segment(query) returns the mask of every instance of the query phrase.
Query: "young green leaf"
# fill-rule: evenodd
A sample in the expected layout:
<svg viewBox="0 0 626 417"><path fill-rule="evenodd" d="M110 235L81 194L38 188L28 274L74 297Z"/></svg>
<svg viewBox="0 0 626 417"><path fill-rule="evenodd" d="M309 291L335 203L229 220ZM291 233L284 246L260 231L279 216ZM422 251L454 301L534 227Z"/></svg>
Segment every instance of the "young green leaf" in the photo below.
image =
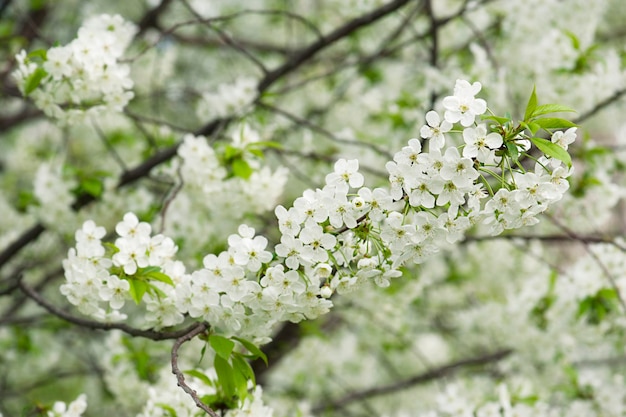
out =
<svg viewBox="0 0 626 417"><path fill-rule="evenodd" d="M254 372L251 366L245 358L240 354L233 354L232 362L234 370L244 376L246 380L251 380L255 386L256 385L255 376Z"/></svg>
<svg viewBox="0 0 626 417"><path fill-rule="evenodd" d="M569 166L571 166L571 158L568 152L558 145L552 142L542 138L534 137L529 138L533 144L547 156L555 158L561 160Z"/></svg>
<svg viewBox="0 0 626 417"><path fill-rule="evenodd" d="M538 116L551 113L566 112L576 112L575 110L567 106L556 104L547 104L541 105L536 107L532 113L531 117L534 118Z"/></svg>
<svg viewBox="0 0 626 417"><path fill-rule="evenodd" d="M48 75L46 71L42 68L38 67L33 73L29 75L25 82L24 89L24 93L26 97L35 90L40 84L43 79Z"/></svg>
<svg viewBox="0 0 626 417"><path fill-rule="evenodd" d="M144 275L144 276L157 281L163 282L170 285L170 286L174 286L174 284L171 278L167 275L161 272L157 271L152 271L145 274Z"/></svg>
<svg viewBox="0 0 626 417"><path fill-rule="evenodd" d="M232 352L236 344L231 340L220 335L212 334L209 338L209 342L212 348L215 350L216 354L226 360L230 358Z"/></svg>
<svg viewBox="0 0 626 417"><path fill-rule="evenodd" d="M243 345L255 358L261 358L264 362L267 366L268 365L268 361L267 357L256 345L249 341L245 339L237 337L235 337L231 338L237 341Z"/></svg>
<svg viewBox="0 0 626 417"><path fill-rule="evenodd" d="M238 148L234 147L230 145L225 146L224 155L224 159L227 161L233 159L237 156L241 154L241 150Z"/></svg>
<svg viewBox="0 0 626 417"><path fill-rule="evenodd" d="M524 116L524 121L529 121L537 107L536 85L535 87L534 85L532 93L527 104Z"/></svg>
<svg viewBox="0 0 626 417"><path fill-rule="evenodd" d="M232 360L233 370L233 379L235 387L236 392L239 398L243 398L247 395L248 387L248 380L250 379L248 376L248 372L244 365L248 363L239 357L240 361L238 361L234 358L237 356L233 356L233 362Z"/></svg>
<svg viewBox="0 0 626 417"><path fill-rule="evenodd" d="M196 378L200 380L209 386L213 386L214 385L212 380L207 376L203 373L197 370L193 369L189 370L183 371L183 373Z"/></svg>
<svg viewBox="0 0 626 417"><path fill-rule="evenodd" d="M496 122L501 125L503 125L510 121L510 118L496 116L494 115L482 115L481 118L483 120L492 120Z"/></svg>
<svg viewBox="0 0 626 417"><path fill-rule="evenodd" d="M143 296L148 289L148 286L146 282L136 279L129 279L128 281L130 286L129 291L132 298L136 304L140 304Z"/></svg>
<svg viewBox="0 0 626 417"><path fill-rule="evenodd" d="M85 178L80 183L80 188L86 193L92 196L97 198L101 196L104 188L102 181L96 178Z"/></svg>
<svg viewBox="0 0 626 417"><path fill-rule="evenodd" d="M539 126L544 129L565 129L578 126L570 121L566 119L558 118L538 118L533 123Z"/></svg>
<svg viewBox="0 0 626 417"><path fill-rule="evenodd" d="M233 160L232 164L233 174L238 177L245 179L249 178L253 171L249 164L242 158L238 158Z"/></svg>
<svg viewBox="0 0 626 417"><path fill-rule="evenodd" d="M214 361L214 366L218 377L218 381L226 398L229 399L236 395L235 387L235 383L233 373L234 373L233 369L227 360L216 354Z"/></svg>
<svg viewBox="0 0 626 417"><path fill-rule="evenodd" d="M505 143L507 150L508 154L514 162L518 160L519 158L519 150L516 144L512 142L507 142Z"/></svg>
<svg viewBox="0 0 626 417"><path fill-rule="evenodd" d="M27 54L28 59L33 60L39 59L42 61L46 61L47 59L47 50L45 49L39 49L31 51L28 55Z"/></svg>
<svg viewBox="0 0 626 417"><path fill-rule="evenodd" d="M252 142L247 145L245 149L256 148L268 148L283 149L283 147L281 143L273 141L255 141L257 142Z"/></svg>
<svg viewBox="0 0 626 417"><path fill-rule="evenodd" d="M164 416L169 417L177 417L177 413L175 409L172 407L164 403L156 403L155 405L163 409L166 413Z"/></svg>

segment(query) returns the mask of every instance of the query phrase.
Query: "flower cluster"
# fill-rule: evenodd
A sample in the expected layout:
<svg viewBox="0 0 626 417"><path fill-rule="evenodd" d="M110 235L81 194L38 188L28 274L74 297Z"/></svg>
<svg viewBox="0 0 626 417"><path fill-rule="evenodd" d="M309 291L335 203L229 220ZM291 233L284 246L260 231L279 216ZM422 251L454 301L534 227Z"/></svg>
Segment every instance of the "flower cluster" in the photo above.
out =
<svg viewBox="0 0 626 417"><path fill-rule="evenodd" d="M228 215L239 219L245 214L241 207L249 207L251 212L259 214L274 208L287 180L286 171L281 167L272 172L269 167L261 165L262 145L268 142L262 142L258 132L244 124L235 128L232 138L232 142L223 149L216 150L208 144L207 139L202 136L185 135L182 143L178 150L178 156L182 159L181 172L185 185L202 191L203 198L215 201L213 212L217 211L217 203L232 207L237 207L241 210L235 214L228 208Z"/></svg>
<svg viewBox="0 0 626 417"><path fill-rule="evenodd" d="M22 50L17 56L18 68L13 74L18 86L23 94L31 97L37 106L48 116L67 123L106 111L120 112L133 97L129 66L119 62L136 31L136 27L118 15L111 16L104 14L87 20L79 30L77 38L67 45L53 47L46 51L35 51L28 55Z"/></svg>
<svg viewBox="0 0 626 417"><path fill-rule="evenodd" d="M47 412L47 417L81 417L86 410L87 406L87 400L85 394L81 394L79 397L68 405L66 403L59 401L55 402L51 410Z"/></svg>
<svg viewBox="0 0 626 417"><path fill-rule="evenodd" d="M146 303L148 325L163 327L180 323L185 315L207 322L220 333L266 341L275 323L315 318L328 311L332 304L328 299L334 291L343 292L362 282L370 281L384 287L401 274L399 268L406 263L422 263L439 251L462 239L466 230L474 224L486 223L495 235L505 229L536 223L537 214L559 199L568 187L566 178L569 173L560 160L549 155L537 158L534 171L526 172L520 163L515 170L509 148L514 146L518 153L524 152L529 144L520 131L496 133L502 125L489 126L473 122L483 107L473 96L481 87L475 82L471 88L458 88L456 100L469 105L461 120L475 124L457 132L465 141L462 155L454 145L442 150L451 131L436 113L430 113L429 127L421 129L426 133L439 125L439 132L432 134L428 152L423 152L420 140L412 139L387 164L390 188L365 188L358 161L341 159L335 163L333 172L326 176L324 188L305 191L289 209L279 205L275 210L281 237L273 253L267 250L268 240L246 225L239 225L238 234L228 236L228 250L204 256L203 268L187 274L182 263L174 261L177 248L172 239L159 235L151 236L151 227L129 212L116 227L118 237L108 253L100 241L106 232L89 220L76 234L77 247L71 250L64 265L67 282L60 289L82 312L104 320L122 319L126 316L119 311L128 299ZM195 173L198 177L223 179L226 173L214 151L200 138L187 136L179 151L186 163L184 169L203 169ZM555 132L553 145L560 148L570 140ZM443 120L455 120L455 110L447 110ZM210 189L214 186L210 180L205 186ZM235 152L233 158L244 159Z"/></svg>
<svg viewBox="0 0 626 417"><path fill-rule="evenodd" d="M223 118L242 114L246 109L254 100L257 94L256 81L250 78L240 78L233 84L220 84L216 92L207 92L202 95L197 107L197 114L200 119L207 120L217 117Z"/></svg>
<svg viewBox="0 0 626 417"><path fill-rule="evenodd" d="M77 246L69 250L68 257L63 263L67 282L61 286L61 291L82 313L103 321L117 321L126 319L127 315L121 312L127 300L133 299L138 303L142 300L146 302L148 313L146 318L150 323L159 327L170 326L181 322L183 317L173 309L174 281L185 271L182 263L173 261L177 248L172 240L160 234L151 236L151 227L148 223L140 222L134 214L128 212L122 221L116 225L117 238L114 245L110 245L108 252L101 240L106 234L106 230L89 219L75 235Z"/></svg>
<svg viewBox="0 0 626 417"><path fill-rule="evenodd" d="M623 415L624 409L623 403L625 395L624 384L619 377L613 378L613 383L609 384L605 383L594 375L587 377L580 376L580 388L585 390L585 396L565 404L538 400L526 389L511 393L506 385L502 384L497 388L498 392L497 400L486 401L481 404L468 392L463 392L459 384L449 384L441 394L437 395L436 400L437 404L436 409L418 415L422 417L443 417L460 416L493 417L507 416L532 417L545 417L559 415L577 417L601 415L606 416L616 416ZM512 395L517 393L517 399Z"/></svg>

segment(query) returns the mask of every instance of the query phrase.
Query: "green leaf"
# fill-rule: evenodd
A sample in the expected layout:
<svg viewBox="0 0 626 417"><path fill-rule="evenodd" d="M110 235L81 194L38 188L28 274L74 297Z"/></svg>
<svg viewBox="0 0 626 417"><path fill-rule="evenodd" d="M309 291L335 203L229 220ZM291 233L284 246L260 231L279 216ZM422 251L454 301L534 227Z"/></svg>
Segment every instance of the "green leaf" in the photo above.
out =
<svg viewBox="0 0 626 417"><path fill-rule="evenodd" d="M209 342L212 348L215 350L216 354L226 360L230 358L232 352L236 344L231 340L220 335L212 334L209 338Z"/></svg>
<svg viewBox="0 0 626 417"><path fill-rule="evenodd" d="M130 286L129 291L132 298L136 304L140 304L143 296L148 289L148 285L146 282L136 279L128 279Z"/></svg>
<svg viewBox="0 0 626 417"><path fill-rule="evenodd" d="M253 149L247 149L247 153L248 152L262 159L264 158L264 155L262 150L261 149L257 149L251 148Z"/></svg>
<svg viewBox="0 0 626 417"><path fill-rule="evenodd" d="M161 272L157 271L152 271L145 274L144 275L145 277L158 281L163 282L170 285L170 286L174 286L174 284L171 278L167 275Z"/></svg>
<svg viewBox="0 0 626 417"><path fill-rule="evenodd" d="M214 366L218 377L218 381L226 399L230 399L236 395L235 388L235 383L233 374L233 370L227 360L216 354L214 361Z"/></svg>
<svg viewBox="0 0 626 417"><path fill-rule="evenodd" d="M560 118L538 118L533 123L537 125L544 129L565 129L578 126L570 121L566 119Z"/></svg>
<svg viewBox="0 0 626 417"><path fill-rule="evenodd" d="M244 398L247 394L248 380L251 379L246 376L247 372L243 367L244 365L239 362L235 360L235 356L233 356L233 380L236 392L239 398ZM243 363L247 364L247 362L240 358Z"/></svg>
<svg viewBox="0 0 626 417"><path fill-rule="evenodd" d="M111 256L120 251L118 247L114 244L110 242L102 242L102 245L109 251Z"/></svg>
<svg viewBox="0 0 626 417"><path fill-rule="evenodd" d="M283 147L281 143L273 141L255 141L257 142L252 142L247 145L245 149L256 148L268 148L283 149Z"/></svg>
<svg viewBox="0 0 626 417"><path fill-rule="evenodd" d="M575 110L567 106L556 104L547 104L541 105L536 107L532 113L531 117L534 118L538 116L551 113L566 112L576 112Z"/></svg>
<svg viewBox="0 0 626 417"><path fill-rule="evenodd" d="M206 404L211 408L218 408L214 405L217 404L221 401L221 398L216 394L209 394L201 397L200 398L201 401Z"/></svg>
<svg viewBox="0 0 626 417"><path fill-rule="evenodd" d="M20 190L18 196L16 206L17 210L22 213L26 212L29 206L33 206L38 205L38 201L33 192L24 190Z"/></svg>
<svg viewBox="0 0 626 417"><path fill-rule="evenodd" d="M38 49L32 51L27 55L28 59L32 60L36 60L39 59L42 61L46 61L47 59L47 50L45 49Z"/></svg>
<svg viewBox="0 0 626 417"><path fill-rule="evenodd" d="M213 386L214 385L212 380L207 376L203 373L197 370L193 369L189 370L183 371L183 373L196 378L200 380L204 383L209 386Z"/></svg>
<svg viewBox="0 0 626 417"><path fill-rule="evenodd" d="M27 79L25 80L24 91L25 96L27 96L35 90L40 84L43 79L48 75L46 71L42 68L38 67L33 73L29 75Z"/></svg>
<svg viewBox="0 0 626 417"><path fill-rule="evenodd" d="M506 146L508 155L510 156L513 161L514 162L518 160L519 158L519 150L517 146L514 142L506 142L505 144Z"/></svg>
<svg viewBox="0 0 626 417"><path fill-rule="evenodd" d="M577 36L572 32L568 30L566 30L565 29L564 34L569 37L572 43L572 45L576 50L580 50L580 42Z"/></svg>
<svg viewBox="0 0 626 417"><path fill-rule="evenodd" d="M509 118L496 116L494 115L484 115L480 117L483 120L492 120L496 122L501 125L503 125L510 121L511 119Z"/></svg>
<svg viewBox="0 0 626 417"><path fill-rule="evenodd" d="M168 405L164 403L156 403L155 405L163 409L167 413L166 416L169 417L177 417L177 414L175 409Z"/></svg>
<svg viewBox="0 0 626 417"><path fill-rule="evenodd" d="M571 166L571 158L568 152L558 145L552 142L542 138L534 137L529 138L533 144L547 156L555 158L561 160L569 166Z"/></svg>
<svg viewBox="0 0 626 417"><path fill-rule="evenodd" d="M250 166L245 160L241 158L236 158L238 159L233 160L232 164L233 174L238 177L245 179L247 179L252 175L253 170Z"/></svg>
<svg viewBox="0 0 626 417"><path fill-rule="evenodd" d="M227 161L232 159L240 155L241 155L241 149L234 147L230 145L225 146L224 155L224 159Z"/></svg>
<svg viewBox="0 0 626 417"><path fill-rule="evenodd" d="M240 343L252 354L254 358L261 358L267 366L268 365L268 361L267 357L256 345L249 341L245 339L237 337L232 337L232 338Z"/></svg>
<svg viewBox="0 0 626 417"><path fill-rule="evenodd" d="M527 104L524 116L524 121L529 121L535 111L537 107L536 85L535 87L534 85L532 93Z"/></svg>
<svg viewBox="0 0 626 417"><path fill-rule="evenodd" d="M96 178L85 178L80 183L80 189L86 193L92 196L97 198L101 196L104 188L102 181Z"/></svg>
<svg viewBox="0 0 626 417"><path fill-rule="evenodd" d="M240 354L234 354L232 360L233 367L235 371L240 373L247 380L251 380L255 386L256 385L255 376L254 372L251 366L247 360Z"/></svg>

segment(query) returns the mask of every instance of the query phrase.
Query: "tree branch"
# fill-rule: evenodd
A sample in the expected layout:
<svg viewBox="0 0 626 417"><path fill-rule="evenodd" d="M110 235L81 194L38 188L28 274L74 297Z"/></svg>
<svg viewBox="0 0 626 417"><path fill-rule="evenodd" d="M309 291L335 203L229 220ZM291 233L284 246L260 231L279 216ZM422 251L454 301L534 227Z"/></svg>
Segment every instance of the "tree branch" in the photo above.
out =
<svg viewBox="0 0 626 417"><path fill-rule="evenodd" d="M210 327L205 323L200 323L195 325L188 332L177 339L174 343L171 353L171 361L172 373L176 376L178 385L180 387L188 394L191 396L198 408L203 410L212 417L219 417L217 413L206 405L198 396L196 391L194 390L186 384L184 375L178 366L178 351L183 344L191 340L195 337L204 332Z"/></svg>
<svg viewBox="0 0 626 417"><path fill-rule="evenodd" d="M320 39L293 55L293 57L277 68L269 72L261 81L258 86L259 93L266 91L269 87L282 77L298 68L304 63L310 59L323 49L336 42L344 38L357 30L378 20L397 10L409 2L411 0L395 0L376 9L366 14L356 18L339 27L326 36L321 37Z"/></svg>
<svg viewBox="0 0 626 417"><path fill-rule="evenodd" d="M327 36L319 39L295 54L282 65L270 72L258 83L257 90L261 93L266 90L277 81L300 66L320 51L364 26L373 22L395 11L411 0L396 0L353 20L336 29ZM177 150L181 143L180 142L157 153L136 167L123 173L118 182L118 188L132 183L144 177L156 166L169 160L176 155ZM45 230L45 226L38 223L25 232L5 250L0 253L0 268L10 260L26 246L37 239ZM219 127L227 124L232 119L215 119L195 132L195 135L210 135ZM72 208L77 210L96 199L90 195L86 195L75 202ZM162 4L168 2L164 0Z"/></svg>
<svg viewBox="0 0 626 417"><path fill-rule="evenodd" d="M162 340L177 339L187 334L199 325L195 323L183 329L179 330L166 332L153 330L143 330L132 327L122 323L108 323L89 320L74 316L67 312L51 304L32 288L20 280L19 286L23 293L49 312L55 316L71 323L85 328L94 329L107 330L118 329L132 336L145 338L157 341Z"/></svg>
<svg viewBox="0 0 626 417"><path fill-rule="evenodd" d="M337 411L342 409L354 402L400 391L410 388L416 385L421 384L450 375L466 367L484 365L497 362L505 358L514 351L510 349L503 349L493 353L471 358L464 359L444 365L414 376L385 386L375 387L356 392L350 393L343 397L326 404L321 404L313 408L312 413L317 414L329 410Z"/></svg>

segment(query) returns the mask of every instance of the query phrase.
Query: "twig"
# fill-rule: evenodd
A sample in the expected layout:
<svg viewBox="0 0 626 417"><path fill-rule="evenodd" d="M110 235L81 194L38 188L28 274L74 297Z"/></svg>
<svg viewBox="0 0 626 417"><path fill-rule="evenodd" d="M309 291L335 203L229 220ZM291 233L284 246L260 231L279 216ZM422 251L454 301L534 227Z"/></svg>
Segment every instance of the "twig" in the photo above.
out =
<svg viewBox="0 0 626 417"><path fill-rule="evenodd" d="M444 365L414 376L385 386L375 387L351 393L327 404L320 404L311 410L315 414L328 410L338 411L344 408L354 402L404 390L416 385L447 376L456 372L465 367L480 365L484 365L500 361L510 355L514 351L510 349L503 349L493 353L471 358L464 359Z"/></svg>
<svg viewBox="0 0 626 417"><path fill-rule="evenodd" d="M275 113L281 115L295 123L306 127L313 131L319 133L335 142L370 148L379 154L391 159L394 157L386 150L381 148L374 144L366 142L355 140L340 138L335 135L331 132L320 126L313 123L308 120L291 113L287 111L263 102L259 102L258 105Z"/></svg>
<svg viewBox="0 0 626 417"><path fill-rule="evenodd" d="M586 241L577 235L577 234L548 213L543 213L549 218L552 223L562 230L573 239L581 243L586 251L594 260L598 265L606 277L617 296L624 313L626 313L626 303L620 291L615 279L604 263L599 258L597 254L593 252Z"/></svg>
<svg viewBox="0 0 626 417"><path fill-rule="evenodd" d="M330 35L323 37L296 53L282 65L267 74L258 84L257 89L260 93L266 90L274 83L300 66L319 52L364 26L377 20L391 13L410 1L408 0L396 0L360 17L352 20L334 30ZM145 176L156 166L169 160L174 157L181 142L179 142L159 152L146 160L136 167L125 172L120 176L117 187L120 188L136 181ZM26 246L38 238L46 229L42 224L38 223L22 234L19 238L0 253L0 268ZM219 128L229 123L231 119L214 119L194 133L197 135L210 135ZM87 195L71 207L77 210L95 200L93 196Z"/></svg>
<svg viewBox="0 0 626 417"><path fill-rule="evenodd" d="M20 289L30 298L53 315L71 323L83 327L91 329L110 330L115 329L120 330L132 336L145 338L157 341L162 340L176 339L185 335L199 325L195 323L183 329L179 330L166 332L153 330L143 330L132 327L122 323L108 323L89 320L74 316L67 312L51 304L32 288L20 280L19 285Z"/></svg>
<svg viewBox="0 0 626 417"><path fill-rule="evenodd" d="M194 390L186 384L184 375L178 366L178 351L182 344L191 340L198 335L206 331L210 327L205 323L198 323L185 334L178 338L173 344L171 354L171 361L172 373L176 376L178 385L180 387L188 394L191 396L198 408L203 410L212 417L219 417L217 413L206 405L198 396L196 391Z"/></svg>
<svg viewBox="0 0 626 417"><path fill-rule="evenodd" d="M616 91L610 96L602 101L598 103L591 109L582 114L577 118L573 120L574 123L579 124L585 120L591 117L616 101L626 94L626 89L621 89Z"/></svg>
<svg viewBox="0 0 626 417"><path fill-rule="evenodd" d="M258 89L259 93L265 91L280 78L296 69L314 56L323 49L336 42L344 38L357 30L378 20L397 10L409 2L409 0L395 0L362 16L356 18L348 22L327 35L322 37L318 40L294 55L292 58L274 70L270 71L259 84Z"/></svg>

